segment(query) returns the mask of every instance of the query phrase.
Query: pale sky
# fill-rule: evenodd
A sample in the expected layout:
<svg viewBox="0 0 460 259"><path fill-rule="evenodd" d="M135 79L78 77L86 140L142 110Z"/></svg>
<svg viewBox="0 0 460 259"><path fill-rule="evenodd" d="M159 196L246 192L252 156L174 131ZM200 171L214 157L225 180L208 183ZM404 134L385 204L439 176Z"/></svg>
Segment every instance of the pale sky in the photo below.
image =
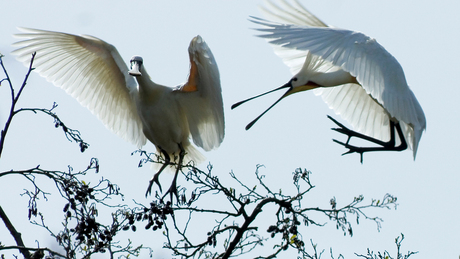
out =
<svg viewBox="0 0 460 259"><path fill-rule="evenodd" d="M344 141L345 137L331 130L335 125L325 117L329 115L343 122L319 97L310 92L300 93L283 100L247 132L244 127L280 96L276 93L230 111L230 106L236 102L284 84L292 77L289 70L275 54L265 40L252 36L257 33L249 28L258 27L247 20L250 15L262 17L258 7L263 1L49 1L4 1L0 18L0 51L11 78L18 89L27 69L10 55L18 26L95 36L115 45L126 62L134 55L141 55L153 81L165 85L174 86L186 80L189 65L187 49L190 41L197 34L201 35L211 48L219 67L223 92L227 136L219 149L203 153L214 166L214 172L224 180L232 170L242 181L254 182L254 171L258 163L266 166L260 170L272 188L290 192L293 171L298 167L311 170L314 189L306 202L309 206L327 207L331 198L336 197L340 207L362 193L368 203L371 198L381 199L387 192L398 197L398 210L371 210L368 215L383 217L382 229L378 233L374 223L362 220L354 228L354 237L345 236L331 222L322 228L309 227L302 233L305 241L312 239L325 253L323 258L329 258L329 247L333 248L335 257L341 252L346 258L355 258L354 252L365 254L367 249L395 251L394 238L403 232L405 236L402 251L420 251L412 258L459 258L460 224L457 219L460 214L460 176L457 162L460 139L457 134L460 116L456 109L460 92L457 81L460 37L460 2L444 0L434 1L405 1L325 0L300 2L325 23L338 27L360 31L378 40L402 65L408 82L424 110L427 120L427 130L422 136L415 162L411 151L364 154L364 163L360 164L358 154L340 156L346 149L332 142L333 138ZM0 171L40 166L48 169L65 170L69 164L78 169L86 167L91 157L100 158L101 172L93 180L101 177L108 178L119 185L128 198L147 203L144 193L153 172L147 167L137 168L138 158L129 154L137 148L106 129L100 121L65 92L33 73L19 105L27 107L51 107L54 101L60 104L56 112L69 127L79 130L90 148L82 155L76 145L67 141L60 130L55 130L51 119L42 115L22 114L13 121L0 164ZM0 204L13 220L28 246L34 246L37 238L43 246L50 246L52 241L44 231L31 235L36 229L27 224L27 198L18 196L29 185L18 177L6 177L0 181ZM154 248L158 257L170 258L169 251L158 251L164 241L160 233L138 231L130 237ZM0 89L0 122L4 123L10 105L8 88L5 82ZM48 218L62 219L62 205L50 202L46 205L57 212ZM1 244L12 244L13 240L2 223L0 234ZM162 176L165 186L169 183L170 176ZM153 144L146 144L145 150L154 151ZM54 196L59 194L50 186ZM199 166L204 170L207 162ZM185 180L179 177L179 184Z"/></svg>

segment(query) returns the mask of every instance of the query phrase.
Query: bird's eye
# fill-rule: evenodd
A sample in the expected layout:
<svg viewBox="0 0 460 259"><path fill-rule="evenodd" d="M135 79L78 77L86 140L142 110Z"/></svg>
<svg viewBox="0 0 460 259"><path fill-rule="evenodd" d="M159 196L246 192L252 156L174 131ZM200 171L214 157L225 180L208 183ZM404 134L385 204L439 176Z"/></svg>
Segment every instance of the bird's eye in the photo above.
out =
<svg viewBox="0 0 460 259"><path fill-rule="evenodd" d="M297 81L298 80L296 76L295 78L292 79L292 81Z"/></svg>

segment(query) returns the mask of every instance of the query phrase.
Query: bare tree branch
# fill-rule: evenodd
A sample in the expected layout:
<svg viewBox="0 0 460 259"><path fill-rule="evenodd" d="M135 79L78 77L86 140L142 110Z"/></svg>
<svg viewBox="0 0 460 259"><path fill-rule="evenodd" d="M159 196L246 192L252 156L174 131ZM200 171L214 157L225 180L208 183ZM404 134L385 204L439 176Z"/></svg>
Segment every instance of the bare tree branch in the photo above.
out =
<svg viewBox="0 0 460 259"><path fill-rule="evenodd" d="M4 145L5 138L12 120L15 113L15 108L21 94L26 85L29 76L33 69L33 62L36 54L35 51L32 55L28 71L27 72L22 84L17 94L18 95L15 95L15 91L3 62L2 56L0 56L0 64L6 76L6 80L9 84L10 89L11 93L11 100L12 102L8 119L7 120L4 128L1 132L0 137L0 159L1 157Z"/></svg>
<svg viewBox="0 0 460 259"><path fill-rule="evenodd" d="M203 254L207 258L227 258L245 254L264 244L269 239L261 234L256 219L263 217L266 221L270 215L262 216L265 207L269 205L277 207L274 217L275 222L266 231L271 238L279 237L279 242L271 253L257 258L273 258L289 248L295 249L305 258L319 258L322 252L317 251L311 240L313 250L309 252L298 229L302 224L307 227L312 225L323 227L324 223L313 220L313 215L324 215L325 219L336 223L338 229L351 236L353 223L349 219L349 215L355 215L357 225L360 217L375 222L380 230L382 220L377 217L368 216L366 210L370 208L382 208L391 209L397 206L397 198L387 194L380 200L372 199L369 204L362 205L364 198L361 194L345 206L338 208L336 199L332 198L330 202L330 208L306 207L302 205L302 200L314 187L310 180L311 172L298 168L293 173L293 183L295 187L293 195L284 194L281 190L274 192L264 181L265 175L260 175L258 169L262 166L258 166L255 175L261 189L256 186L251 188L239 180L233 172L229 174L239 186L243 188L242 192L237 192L236 188L228 187L229 183L224 184L212 172L212 166L208 166L208 171L204 172L193 165L189 164L182 167L188 172L183 173L185 180L193 184L194 189L188 192L182 187L179 196L180 203L171 204L171 221L163 220L167 242L164 247L172 250L173 254L185 258L198 258ZM213 216L215 224L203 230L205 238L200 241L192 241L187 231L188 227L192 222L194 217L202 217L195 214ZM142 158L140 164L148 162L162 163L161 157L138 150ZM221 205L219 209L209 207L200 203L209 199ZM157 194L156 199L162 200L162 196ZM187 215L175 215L187 211ZM221 248L216 250L218 243Z"/></svg>
<svg viewBox="0 0 460 259"><path fill-rule="evenodd" d="M0 207L0 218L2 219L10 233L13 237L16 243L19 250L23 255L26 259L30 258L30 255L29 250L24 248L25 247L20 233L17 231L9 219L1 206Z"/></svg>
<svg viewBox="0 0 460 259"><path fill-rule="evenodd" d="M365 255L355 253L356 256L361 257L367 259L406 259L413 255L419 253L417 252L408 251L405 255L401 253L401 244L404 239L404 236L401 232L401 237L399 237L399 236L395 238L395 243L397 248L396 251L396 256L392 257L389 252L385 250L383 253L379 252L375 253L374 252L367 249L367 254Z"/></svg>
<svg viewBox="0 0 460 259"><path fill-rule="evenodd" d="M358 225L361 218L375 222L379 231L383 220L367 212L370 208L392 209L397 207L397 198L389 194L385 194L382 199L373 199L366 204L363 195L359 195L343 206L339 206L336 198L332 197L326 206L305 206L302 202L315 187L310 180L311 172L305 169L297 168L292 174L292 183L295 187L277 190L265 183L265 176L258 173L262 165L257 165L255 173L257 185L251 187L239 180L235 173L230 172L231 183L222 181L214 174L212 165L208 165L207 171L200 170L191 162L182 166L182 176L192 187L191 191L183 187L179 189L178 202L166 201L157 191L148 205L135 202L135 207L113 201L112 197L124 201L124 197L117 185L103 178L94 184L86 183L79 179L87 173L99 173L99 161L94 157L83 170L76 171L70 166L64 171L48 170L37 166L29 169L0 172L0 178L6 175L24 177L33 188L25 188L23 195L29 196L28 217L32 225L44 228L64 250L66 254L56 252L48 248L33 248L25 246L19 234L0 205L0 216L15 240L16 245L5 246L0 243L0 250L18 249L26 259L43 258L45 251L54 258L88 258L97 253L108 253L110 258L119 257L139 256L142 250L148 250L152 257L152 250L142 244L136 246L129 240L123 245L116 235L123 231L136 232L140 229L157 231L161 229L165 242L163 247L170 250L174 255L183 258L227 258L245 255L257 250L258 259L279 257L285 251L290 249L296 251L300 258L316 259L321 258L324 250L319 249L310 237L304 237L301 233L309 233L300 229L313 226L322 227L328 222L334 222L338 230L349 236L353 236L353 228ZM21 87L17 94L0 57L0 62L6 77L0 81L9 83L11 94L11 107L9 116L0 136L0 158L2 153L7 132L14 116L22 112L42 113L53 118L56 128L61 127L67 139L78 143L82 152L89 146L82 138L79 131L68 128L54 112L56 103L50 109L34 108L17 108L16 104L24 89L33 67L34 52L28 71ZM63 215L62 228L56 232L45 219L46 212L40 210L39 197L46 201L51 192L38 185L37 178L44 178L53 182L65 204L62 210ZM165 163L164 158L155 154L138 150L132 153L141 155L139 166L148 163ZM367 255L355 255L369 259L392 259L387 251L375 254L368 250ZM403 257L400 250L404 234L394 240L397 246L396 259L406 259L417 252L409 252ZM110 210L111 220L109 224L101 224L99 212L101 206ZM267 229L261 227L257 218L271 223ZM269 242L274 243L271 249L255 250ZM210 218L205 226L200 222L202 217ZM196 225L200 224L199 233L196 233ZM311 245L304 245L307 238Z"/></svg>

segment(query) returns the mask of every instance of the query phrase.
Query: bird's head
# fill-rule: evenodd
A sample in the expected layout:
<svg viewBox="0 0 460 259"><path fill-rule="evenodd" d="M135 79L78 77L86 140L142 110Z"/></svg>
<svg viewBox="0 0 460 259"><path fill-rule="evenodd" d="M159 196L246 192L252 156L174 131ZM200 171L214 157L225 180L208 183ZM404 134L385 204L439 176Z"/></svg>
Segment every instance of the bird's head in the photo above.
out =
<svg viewBox="0 0 460 259"><path fill-rule="evenodd" d="M289 87L288 91L281 97L283 98L292 94L299 92L310 90L321 86L310 80L310 76L304 74L298 73L298 74L291 78L291 80L283 87ZM290 86L285 86L288 85Z"/></svg>
<svg viewBox="0 0 460 259"><path fill-rule="evenodd" d="M143 60L142 57L138 56L133 56L130 61L131 69L129 70L129 74L132 76L141 76L141 69L143 64Z"/></svg>
<svg viewBox="0 0 460 259"><path fill-rule="evenodd" d="M279 87L267 92L261 94L236 103L231 106L231 110L235 108L246 102L262 96L282 89L287 89L287 91L274 103L245 127L247 131L250 128L267 112L279 102L284 98L294 93L313 89L319 86L319 85L309 80L309 76L299 73L292 78L285 84Z"/></svg>

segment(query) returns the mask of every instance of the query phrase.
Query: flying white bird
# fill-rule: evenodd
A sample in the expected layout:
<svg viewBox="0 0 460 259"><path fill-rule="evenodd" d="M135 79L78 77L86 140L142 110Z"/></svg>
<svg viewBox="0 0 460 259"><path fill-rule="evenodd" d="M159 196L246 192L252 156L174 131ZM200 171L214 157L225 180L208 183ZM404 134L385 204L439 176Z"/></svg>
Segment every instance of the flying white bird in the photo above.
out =
<svg viewBox="0 0 460 259"><path fill-rule="evenodd" d="M97 38L90 36L79 36L57 32L21 28L22 34L14 35L25 40L15 43L20 49L13 51L19 61L29 64L31 53L36 52L34 63L35 71L71 95L98 117L105 126L124 139L140 147L146 144L147 139L155 145L158 155L163 156L166 161L150 181L146 196L150 194L153 181L161 188L158 177L165 168L178 158L177 167L174 178L168 193L177 195L176 179L182 164L191 160L198 162L204 158L190 142L190 135L195 144L207 151L217 148L224 139L224 119L219 72L216 62L210 49L200 36L193 37L189 47L190 71L187 83L173 88L154 83L146 72L142 57L134 56L131 60L131 71L126 65L115 47Z"/></svg>
<svg viewBox="0 0 460 259"><path fill-rule="evenodd" d="M426 127L426 121L424 113L415 96L407 84L402 67L394 57L389 53L374 39L367 36L362 33L328 26L300 5L297 1L292 5L283 0L284 9L269 2L270 9L263 8L264 12L271 18L279 22L273 22L254 17L250 20L264 27L256 30L263 32L259 37L265 38L273 45L275 52L290 68L294 76L284 85L273 90L234 104L232 109L247 101L281 89L287 89L285 94L246 127L247 130L262 116L282 99L294 93L314 89L316 95L321 95L324 101L338 114L352 125L357 132L350 130L330 117L340 128L333 129L348 136L348 141L344 143L333 140L349 149L345 154L356 152L360 154L362 163L362 156L364 152L389 150L400 151L407 148L407 143L413 151L414 160L421 136ZM358 147L348 144L351 137L361 138L376 143L379 147ZM400 144L396 146L395 128L399 136Z"/></svg>

